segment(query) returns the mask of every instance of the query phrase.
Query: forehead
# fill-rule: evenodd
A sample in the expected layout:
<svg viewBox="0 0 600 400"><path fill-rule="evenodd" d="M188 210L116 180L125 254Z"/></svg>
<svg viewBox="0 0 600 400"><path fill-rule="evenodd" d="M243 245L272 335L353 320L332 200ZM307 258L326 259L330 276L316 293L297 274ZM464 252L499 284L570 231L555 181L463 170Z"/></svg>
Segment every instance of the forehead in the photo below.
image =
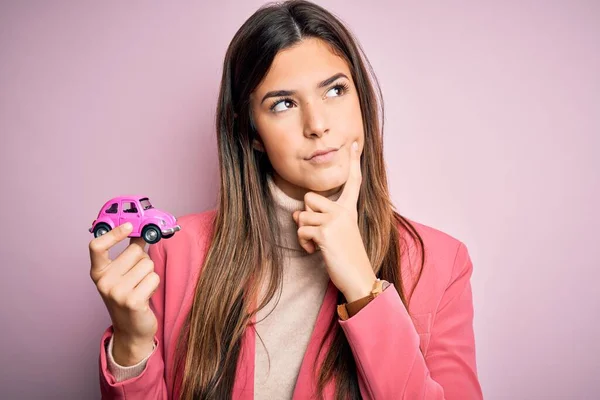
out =
<svg viewBox="0 0 600 400"><path fill-rule="evenodd" d="M317 83L339 72L343 72L349 77L351 76L349 68L345 60L333 52L327 43L319 39L313 38L307 38L290 48L280 51L276 56L267 74L255 92L259 95L267 91L288 89L290 90L315 89Z"/></svg>

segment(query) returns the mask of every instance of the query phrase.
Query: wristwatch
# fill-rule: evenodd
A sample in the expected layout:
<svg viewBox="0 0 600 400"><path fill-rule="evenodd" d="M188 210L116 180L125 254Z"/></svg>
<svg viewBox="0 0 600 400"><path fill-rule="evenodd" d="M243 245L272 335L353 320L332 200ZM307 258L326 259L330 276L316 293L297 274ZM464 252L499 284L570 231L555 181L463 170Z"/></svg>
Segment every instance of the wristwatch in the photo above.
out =
<svg viewBox="0 0 600 400"><path fill-rule="evenodd" d="M349 303L338 305L337 309L338 315L342 320L346 320L355 315L363 308L375 298L382 293L385 289L391 285L388 281L377 279L374 283L373 287L369 295Z"/></svg>

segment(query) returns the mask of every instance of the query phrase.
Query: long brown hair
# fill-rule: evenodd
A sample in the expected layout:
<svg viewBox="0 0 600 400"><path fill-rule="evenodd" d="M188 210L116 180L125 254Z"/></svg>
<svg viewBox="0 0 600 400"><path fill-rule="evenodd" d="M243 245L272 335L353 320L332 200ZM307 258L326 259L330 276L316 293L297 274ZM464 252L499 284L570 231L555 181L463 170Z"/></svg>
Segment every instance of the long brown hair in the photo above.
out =
<svg viewBox="0 0 600 400"><path fill-rule="evenodd" d="M220 192L212 236L195 292L193 304L180 335L175 366L176 374L183 368L180 395L182 399L222 399L231 398L242 337L252 318L274 296L282 281L282 255L276 245L277 225L272 209L273 200L268 189L267 175L273 170L265 154L253 148L252 141L258 136L251 120L249 99L251 94L266 75L277 53L309 37L321 39L349 65L359 98L365 134L365 144L361 161L363 181L358 202L359 228L371 263L377 276L395 284L403 302L407 305L400 272L400 231L408 233L422 249L424 244L413 226L395 211L390 199L383 156L383 103L380 89L371 67L360 46L346 27L332 13L306 0L264 5L244 23L232 39L225 56L216 116L216 126L220 171ZM360 399L355 360L334 312L328 332L333 338L317 377L319 396L329 380L334 379L337 399ZM259 304L253 303L265 278L268 283L266 298ZM338 292L338 302L344 302L342 294Z"/></svg>

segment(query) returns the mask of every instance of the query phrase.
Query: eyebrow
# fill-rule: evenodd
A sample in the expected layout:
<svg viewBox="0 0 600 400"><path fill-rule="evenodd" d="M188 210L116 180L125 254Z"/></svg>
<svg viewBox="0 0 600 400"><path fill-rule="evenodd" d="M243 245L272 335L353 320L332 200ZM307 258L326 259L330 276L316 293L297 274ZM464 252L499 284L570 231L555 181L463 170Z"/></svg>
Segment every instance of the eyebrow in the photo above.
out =
<svg viewBox="0 0 600 400"><path fill-rule="evenodd" d="M273 97L293 96L297 93L295 90L277 90L275 91L271 91L265 94L261 101L261 105L267 98ZM340 72L324 80L317 85L317 88L321 88L327 86L332 83L338 79L342 77L349 79L345 74Z"/></svg>

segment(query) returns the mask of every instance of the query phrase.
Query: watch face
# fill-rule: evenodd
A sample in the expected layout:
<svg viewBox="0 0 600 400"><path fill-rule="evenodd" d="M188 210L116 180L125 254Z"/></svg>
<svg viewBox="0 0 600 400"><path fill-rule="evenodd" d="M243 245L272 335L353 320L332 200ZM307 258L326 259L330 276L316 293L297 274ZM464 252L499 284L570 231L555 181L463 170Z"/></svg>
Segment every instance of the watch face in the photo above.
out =
<svg viewBox="0 0 600 400"><path fill-rule="evenodd" d="M384 290L391 285L388 281L383 280L381 281L382 283L382 291Z"/></svg>

